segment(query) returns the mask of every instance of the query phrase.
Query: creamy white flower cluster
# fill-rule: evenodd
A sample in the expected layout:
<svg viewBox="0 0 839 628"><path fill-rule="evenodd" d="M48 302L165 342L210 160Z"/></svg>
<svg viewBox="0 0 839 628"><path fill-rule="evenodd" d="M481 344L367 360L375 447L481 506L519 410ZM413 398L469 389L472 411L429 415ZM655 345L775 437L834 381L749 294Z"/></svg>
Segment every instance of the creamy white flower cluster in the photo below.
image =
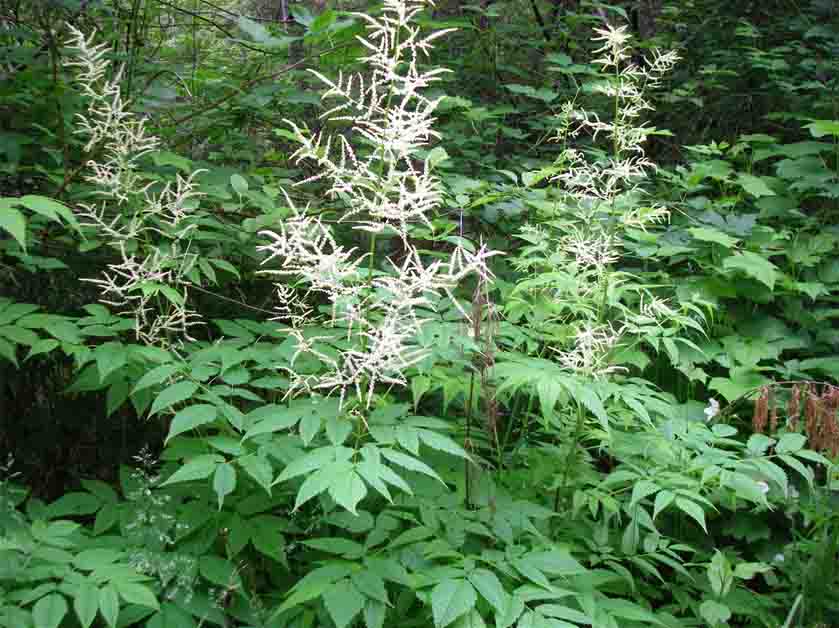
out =
<svg viewBox="0 0 839 628"><path fill-rule="evenodd" d="M564 170L555 177L567 191L595 210L604 205L613 206L618 198L638 191L638 181L657 166L645 156L643 145L652 131L641 119L643 112L654 109L645 96L645 90L655 88L680 58L675 51L664 53L654 52L640 64L631 61L630 35L626 26L616 28L609 25L603 29L595 29L595 40L604 44L594 52L604 54L593 61L600 66L605 79L593 85L594 90L615 102L614 113L610 120L603 120L594 112L578 110L571 105L564 107L561 116L566 122L566 132L559 138L575 137L584 130L590 131L595 138L602 133L612 145L611 157L600 162L591 162L578 150L570 148L563 152ZM665 220L668 212L662 207L637 205L633 209L622 212L620 218L625 225L642 228L650 223Z"/></svg>
<svg viewBox="0 0 839 628"><path fill-rule="evenodd" d="M188 221L193 200L198 195L194 181L197 172L185 178L179 175L156 193L137 170L139 159L159 148L159 139L148 133L144 120L131 112L120 91L121 69L109 79L110 63L106 58L107 44L94 45L95 33L88 37L71 25L69 45L75 54L67 60L66 66L76 69L76 80L87 101L86 110L77 115L76 133L86 136L85 153L97 155L86 162L90 172L85 178L105 199L96 205L79 204L82 225L92 229L118 251L121 261L109 265L102 278L86 280L99 286L103 294L101 302L120 308L134 317L136 337L149 345L173 334L188 334L188 328L200 322L198 315L187 307L189 282L185 276L196 260L189 252L189 236L196 225Z"/></svg>
<svg viewBox="0 0 839 628"><path fill-rule="evenodd" d="M400 237L400 256L386 259L386 264L371 263L370 256L378 254L374 245L367 254L340 245L323 221L291 206L293 214L274 230L262 232L269 242L260 248L277 267L267 272L296 279L306 288L303 298L314 296L327 299L332 311L329 324L346 336L336 352L335 336L309 336L304 324L313 320L312 313L286 285L278 285L281 316L290 322L298 346L293 362L301 355L315 356L327 370L312 376L291 371L291 393L316 390L336 391L343 401L349 391L354 391L358 401L370 407L377 384L406 385L405 370L427 356L415 338L443 300L453 304L468 319L452 291L471 274L489 282L492 276L486 262L494 253L483 246L473 249L458 245L446 260L426 261L410 240L410 225L419 223L431 228L431 217L442 198L431 158L420 159L418 153L435 137L433 113L440 99L429 99L422 93L444 70L420 70L419 59L431 49L431 42L449 31L423 36L413 20L426 3L415 0L386 0L381 17L358 16L367 22L368 36L359 40L371 53L363 58L367 72L350 76L341 75L334 81L315 73L328 87L323 99L337 98L339 102L324 114L325 119L349 123L351 136L322 133L311 138L307 130L289 122L301 145L294 158L316 162L320 172L299 183L326 180L329 195L346 202L342 220L353 218L352 228L376 236L385 232ZM368 145L368 152L360 158L350 140Z"/></svg>
<svg viewBox="0 0 839 628"><path fill-rule="evenodd" d="M451 31L443 29L425 37L412 21L427 3L420 0L385 0L382 17L355 14L367 23L368 37L357 39L371 52L363 58L367 72L350 75L340 73L335 81L312 71L328 87L323 100L337 99L338 103L321 116L328 121L349 123L353 137L373 147L364 157L359 157L346 136L320 133L312 137L305 128L288 121L301 145L294 156L297 160L312 160L319 166L320 172L301 183L322 179L329 180L328 195L347 199L347 210L344 216L362 222L357 227L376 233L391 229L407 240L409 223L421 222L430 227L428 216L440 202L440 190L429 159L419 159L416 154L439 135L433 129L435 110L442 98L429 99L422 92L448 70L441 69L420 70L419 60L431 50L431 42Z"/></svg>
<svg viewBox="0 0 839 628"><path fill-rule="evenodd" d="M604 79L594 85L594 90L614 102L613 115L604 121L596 113L577 109L570 102L560 111L561 129L559 139L566 142L586 131L590 132L595 140L602 133L611 144L611 153L608 158L592 161L578 149L568 148L560 156L561 172L553 178L573 202L580 226L572 226L568 234L558 240L563 252L572 259L576 272L589 281L581 290L580 298L602 299L593 309L603 308L610 277L610 268L619 258L620 241L615 232L611 219L603 220L603 215L615 216L624 226L644 229L650 224L665 220L669 212L659 205L641 203L640 182L656 165L645 156L643 145L652 131L640 117L653 107L645 97L645 90L656 86L678 60L676 52L654 53L640 64L632 61L630 43L631 37L626 26L616 28L608 24L604 29L595 29L594 41L603 43L594 53L602 55L593 61L599 65ZM582 320L572 348L558 351L560 362L569 370L595 377L619 370L608 365L607 357L626 328L602 324L602 311L597 320ZM675 314L663 301L653 299L644 306L642 314L656 320Z"/></svg>

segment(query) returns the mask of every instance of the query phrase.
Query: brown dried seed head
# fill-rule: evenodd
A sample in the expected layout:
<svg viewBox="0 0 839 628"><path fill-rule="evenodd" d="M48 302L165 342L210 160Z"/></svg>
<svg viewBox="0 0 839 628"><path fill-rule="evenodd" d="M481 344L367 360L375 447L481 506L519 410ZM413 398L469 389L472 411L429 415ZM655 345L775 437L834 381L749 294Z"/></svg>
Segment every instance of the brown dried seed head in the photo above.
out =
<svg viewBox="0 0 839 628"><path fill-rule="evenodd" d="M819 396L812 389L807 392L804 415L805 421L805 429L810 445L814 449L819 449L820 441L819 427L820 423L821 405Z"/></svg>
<svg viewBox="0 0 839 628"><path fill-rule="evenodd" d="M754 433L763 433L767 425L768 413L769 388L765 386L761 390L756 400L752 423Z"/></svg>
<svg viewBox="0 0 839 628"><path fill-rule="evenodd" d="M797 384L792 388L787 410L788 424L788 428L793 431L797 431L798 427L800 411L800 404L801 390Z"/></svg>

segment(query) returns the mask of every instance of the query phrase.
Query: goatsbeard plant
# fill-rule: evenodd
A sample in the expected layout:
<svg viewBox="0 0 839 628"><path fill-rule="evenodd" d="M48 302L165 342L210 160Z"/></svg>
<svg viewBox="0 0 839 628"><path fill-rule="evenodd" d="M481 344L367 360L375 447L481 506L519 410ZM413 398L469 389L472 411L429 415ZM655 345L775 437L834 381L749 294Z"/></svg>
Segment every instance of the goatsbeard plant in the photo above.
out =
<svg viewBox="0 0 839 628"><path fill-rule="evenodd" d="M653 108L644 92L655 87L678 60L676 53L657 53L638 63L632 58L628 28L608 25L596 30L598 78L591 87L593 94L603 96L608 104L603 115L578 108L576 101L565 104L560 112L558 140L565 145L556 163L548 170L553 186L530 193L543 195L538 205L541 212L519 235L526 243L514 264L530 276L517 284L507 308L513 317L525 315L542 341L539 358L553 356L554 361L538 360L539 368L531 361L533 377L525 383L517 373L524 373L528 361L512 355L507 365L500 359L495 373L503 379L500 390L512 390L511 381L530 387L532 400L539 400L544 417L558 427L565 461L555 484L555 508L559 508L561 492L566 488L591 416L598 422L591 432L602 444L610 440L610 421L605 402L621 398L607 378L626 369L614 356L640 342L657 342L667 335L666 347L675 346L672 336L687 326L701 332L701 326L688 313L675 310L627 273L617 270L621 241L627 229L642 230L667 219L667 208L645 201L642 184L656 165L645 156L644 143L653 130L644 123L642 115ZM650 417L636 398L627 403L639 417ZM593 143L591 149L584 152L571 144L587 138ZM606 140L606 150L595 148L602 137ZM557 402L571 411L556 411ZM551 371L550 382L540 373Z"/></svg>
<svg viewBox="0 0 839 628"><path fill-rule="evenodd" d="M421 68L422 57L430 51L433 40L449 32L441 30L425 37L412 21L427 3L416 0L386 0L381 18L358 14L367 24L367 37L358 39L369 52L363 59L365 71L333 80L313 72L328 87L322 99L339 101L321 116L327 121L350 125L350 133L330 134L327 130L311 136L306 128L289 122L300 145L294 159L314 162L320 171L300 184L323 180L327 185L327 196L341 200L344 210L338 222L347 222L353 231L369 233L370 245L367 253L340 245L331 229L318 218L294 207L292 217L263 236L270 241L261 248L276 266L265 272L297 278L303 296L282 283L278 286L282 315L291 325L298 355L309 354L319 359L326 369L315 375L297 373L292 364L290 394L319 390L337 393L343 403L349 390L369 409L378 384L406 385L405 371L427 355L415 342L416 335L445 299L468 318L452 292L470 274L487 281L491 274L486 261L493 254L484 247L475 248L461 242L446 260L427 261L411 241L411 228L418 223L431 228L431 220L441 201L439 182L433 173L434 153L422 156L429 143L439 136L433 129L434 112L441 99L429 99L423 92L446 70ZM306 337L305 324L316 321L315 312L301 305L306 296L323 296L332 308L326 324L337 331L333 336ZM378 260L377 238L385 235L400 239L400 260L391 255ZM336 340L341 335L347 340L337 352L319 349L317 345ZM366 145L364 154L358 152L351 139Z"/></svg>
<svg viewBox="0 0 839 628"><path fill-rule="evenodd" d="M134 318L136 338L147 344L166 343L182 335L188 337L188 329L200 322L197 313L189 307L189 286L195 282L196 255L191 252L192 238L196 225L191 216L197 193L194 180L196 172L186 178L179 176L159 189L140 172L140 160L159 148L159 140L146 129L145 121L130 110L120 91L121 70L109 78L110 64L106 58L107 44L94 45L95 32L88 37L71 25L70 49L75 53L65 62L68 68L77 69L75 79L87 102L86 110L78 114L75 132L87 138L84 152L88 156L86 181L94 186L101 200L97 204L80 204L80 219L94 241L103 240L117 251L120 260L109 264L102 277L86 280L100 287L102 302L120 309Z"/></svg>

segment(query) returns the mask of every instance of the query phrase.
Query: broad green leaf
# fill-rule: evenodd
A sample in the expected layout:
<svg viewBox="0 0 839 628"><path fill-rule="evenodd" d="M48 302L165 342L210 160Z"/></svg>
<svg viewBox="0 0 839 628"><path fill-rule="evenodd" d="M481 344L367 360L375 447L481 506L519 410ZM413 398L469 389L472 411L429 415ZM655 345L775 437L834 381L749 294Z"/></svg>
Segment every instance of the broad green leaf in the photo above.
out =
<svg viewBox="0 0 839 628"><path fill-rule="evenodd" d="M408 470L418 472L443 482L443 481L432 468L415 458L390 449L381 449L382 456L391 462Z"/></svg>
<svg viewBox="0 0 839 628"><path fill-rule="evenodd" d="M647 497L661 490L661 487L655 483L648 480L641 480L634 485L629 506L631 508Z"/></svg>
<svg viewBox="0 0 839 628"><path fill-rule="evenodd" d="M332 554L341 555L353 555L357 557L363 554L364 548L362 545L352 540L339 537L330 537L326 538L320 538L303 541L303 544L317 550Z"/></svg>
<svg viewBox="0 0 839 628"><path fill-rule="evenodd" d="M773 568L765 563L759 563L745 562L737 564L734 570L734 576L739 579L748 580L752 579L755 575L770 572Z"/></svg>
<svg viewBox="0 0 839 628"><path fill-rule="evenodd" d="M99 609L106 622L111 628L116 628L117 620L119 613L119 601L118 594L113 585L106 585L99 590Z"/></svg>
<svg viewBox="0 0 839 628"><path fill-rule="evenodd" d="M97 588L90 584L85 583L80 586L76 592L73 602L73 606L82 628L89 628L95 618L99 608L99 593Z"/></svg>
<svg viewBox="0 0 839 628"><path fill-rule="evenodd" d="M126 602L159 610L159 604L152 590L147 586L139 583L116 581L115 586L120 595Z"/></svg>
<svg viewBox="0 0 839 628"><path fill-rule="evenodd" d="M813 137L820 138L830 134L835 137L839 137L839 120L817 120L803 127L809 129Z"/></svg>
<svg viewBox="0 0 839 628"><path fill-rule="evenodd" d="M675 499L675 494L670 491L664 490L657 494L654 503L653 520L657 517L659 513L666 509Z"/></svg>
<svg viewBox="0 0 839 628"><path fill-rule="evenodd" d="M475 589L468 581L461 579L446 579L433 588L431 595L432 611L435 628L443 628L452 623L459 617L465 614L475 607L477 596Z"/></svg>
<svg viewBox="0 0 839 628"><path fill-rule="evenodd" d="M248 192L249 186L247 180L239 174L234 173L230 177L230 183L235 192L240 196L242 196Z"/></svg>
<svg viewBox="0 0 839 628"><path fill-rule="evenodd" d="M54 350L59 346L59 342L56 340L51 338L49 339L42 339L32 345L26 359L28 360L35 356L50 352Z"/></svg>
<svg viewBox="0 0 839 628"><path fill-rule="evenodd" d="M343 417L337 417L331 416L326 419L325 426L327 437L332 444L337 446L343 444L352 431L353 426L349 418Z"/></svg>
<svg viewBox="0 0 839 628"><path fill-rule="evenodd" d="M536 610L541 614L550 617L571 621L585 625L592 625L592 620L586 614L572 608L566 606L555 604L546 604L539 606Z"/></svg>
<svg viewBox="0 0 839 628"><path fill-rule="evenodd" d="M772 290L779 276L778 268L770 261L764 257L755 253L748 251L742 251L734 254L724 259L723 266L726 270L738 270L762 283Z"/></svg>
<svg viewBox="0 0 839 628"><path fill-rule="evenodd" d="M273 482L273 469L269 461L265 458L257 454L250 455L241 457L236 459L236 463L270 495Z"/></svg>
<svg viewBox="0 0 839 628"><path fill-rule="evenodd" d="M721 394L727 401L732 402L740 398L744 395L766 384L769 380L758 372L747 370L731 370L729 378L717 377L712 379L709 383L709 388Z"/></svg>
<svg viewBox="0 0 839 628"><path fill-rule="evenodd" d="M314 450L307 454L295 460L284 469L276 481L278 483L290 480L301 475L307 474L335 460L336 455L333 447L323 447ZM352 450L350 450L350 457L352 454Z"/></svg>
<svg viewBox="0 0 839 628"><path fill-rule="evenodd" d="M261 553L281 563L285 563L285 539L282 533L283 525L283 520L277 517L270 515L262 515L252 518L248 523L250 529L251 541L256 549Z"/></svg>
<svg viewBox="0 0 839 628"><path fill-rule="evenodd" d="M172 420L168 434L165 440L168 443L172 438L181 434L192 430L199 426L209 423L215 420L217 416L217 410L215 406L208 404L199 404L190 406L176 413Z"/></svg>
<svg viewBox="0 0 839 628"><path fill-rule="evenodd" d="M697 522L707 534L704 511L700 505L693 501L685 498L677 497L674 505Z"/></svg>
<svg viewBox="0 0 839 628"><path fill-rule="evenodd" d="M225 588L242 586L241 578L235 566L229 561L217 556L207 555L201 557L199 561L199 572L202 577L213 584Z"/></svg>
<svg viewBox="0 0 839 628"><path fill-rule="evenodd" d="M386 616L387 608L385 604L376 601L372 599L368 599L365 606L364 613L364 622L367 628L384 628L384 624Z"/></svg>
<svg viewBox="0 0 839 628"><path fill-rule="evenodd" d="M151 370L141 377L132 390L132 394L161 383L165 381L174 374L180 370L180 366L175 364L163 364Z"/></svg>
<svg viewBox="0 0 839 628"><path fill-rule="evenodd" d="M242 439L243 441L265 433L272 433L290 428L297 424L301 417L301 413L295 408L288 408L274 404L270 404L256 409L248 413L245 420L247 425L251 425Z"/></svg>
<svg viewBox="0 0 839 628"><path fill-rule="evenodd" d="M150 415L156 414L162 410L164 410L175 404L191 398L198 389L198 384L187 380L183 380L167 387L163 389L154 401L150 410Z"/></svg>
<svg viewBox="0 0 839 628"><path fill-rule="evenodd" d="M72 210L58 201L41 196L33 195L26 195L17 200L23 206L32 211L57 222L62 218L65 222L73 227L77 231L79 231L79 224Z"/></svg>
<svg viewBox="0 0 839 628"><path fill-rule="evenodd" d="M355 617L363 610L365 603L365 598L348 579L344 579L326 589L322 595L325 607L337 628L344 628L350 624Z"/></svg>
<svg viewBox="0 0 839 628"><path fill-rule="evenodd" d="M13 325L0 327L0 335L17 344L26 345L32 347L39 342L39 338L37 334L26 328Z"/></svg>
<svg viewBox="0 0 839 628"><path fill-rule="evenodd" d="M503 614L509 605L508 596L503 586L495 574L486 569L479 568L469 573L468 578L470 582L487 602L495 609L498 614Z"/></svg>
<svg viewBox="0 0 839 628"><path fill-rule="evenodd" d="M26 250L26 220L23 214L19 211L13 208L0 206L0 228L9 233L18 243L22 249Z"/></svg>
<svg viewBox="0 0 839 628"><path fill-rule="evenodd" d="M384 580L382 577L372 571L361 571L353 574L351 578L353 583L359 591L367 597L385 604L389 604L387 591ZM363 548L360 548L360 553L363 553Z"/></svg>
<svg viewBox="0 0 839 628"><path fill-rule="evenodd" d="M85 492L72 492L64 495L50 505L47 509L48 516L51 518L60 518L70 516L80 516L94 514L102 505L101 500L95 495Z"/></svg>
<svg viewBox="0 0 839 628"><path fill-rule="evenodd" d="M213 487L218 499L218 505L220 511L226 497L236 489L236 470L230 463L224 463L217 467L214 474Z"/></svg>
<svg viewBox="0 0 839 628"><path fill-rule="evenodd" d="M68 605L63 596L55 593L44 596L36 602L33 608L32 613L35 628L58 628L68 611Z"/></svg>
<svg viewBox="0 0 839 628"><path fill-rule="evenodd" d="M805 435L797 433L785 433L780 438L776 446L776 452L779 454L785 454L796 453L805 447L807 439Z"/></svg>
<svg viewBox="0 0 839 628"><path fill-rule="evenodd" d="M92 548L94 549L85 550L76 555L73 561L74 566L79 569L85 571L91 571L108 566L120 560L125 554L121 551L116 549L104 548Z"/></svg>
<svg viewBox="0 0 839 628"><path fill-rule="evenodd" d="M318 597L335 583L349 575L353 569L348 563L333 563L314 569L296 583L292 589L292 594L280 607L277 612L280 613L290 608Z"/></svg>
<svg viewBox="0 0 839 628"><path fill-rule="evenodd" d="M421 429L416 431L421 441L430 448L450 454L461 458L468 459L469 457L466 451L452 439L447 436L431 430Z"/></svg>
<svg viewBox="0 0 839 628"><path fill-rule="evenodd" d="M126 347L118 342L109 342L97 347L93 353L102 382L113 372L117 370L126 364L127 358Z"/></svg>
<svg viewBox="0 0 839 628"><path fill-rule="evenodd" d="M766 196L774 196L775 192L770 188L762 178L750 174L740 173L737 178L737 183L748 193L753 196L758 198Z"/></svg>
<svg viewBox="0 0 839 628"><path fill-rule="evenodd" d="M338 477L333 478L329 486L329 495L334 499L336 503L342 506L355 515L358 503L367 495L367 489L365 484L357 472L354 470L349 473Z"/></svg>
<svg viewBox="0 0 839 628"><path fill-rule="evenodd" d="M209 454L199 456L188 461L180 468L171 475L161 486L207 478L213 473L218 465L223 463L224 459L220 456L216 454Z"/></svg>
<svg viewBox="0 0 839 628"><path fill-rule="evenodd" d="M719 602L712 600L705 600L699 607L700 613L702 617L708 623L711 628L726 624L732 615L729 607Z"/></svg>
<svg viewBox="0 0 839 628"><path fill-rule="evenodd" d="M316 414L311 413L303 416L299 424L300 434L303 441L304 445L308 446L316 434L320 431L322 423L322 418Z"/></svg>
<svg viewBox="0 0 839 628"><path fill-rule="evenodd" d="M715 243L720 245L728 249L733 248L739 240L711 227L696 227L687 230L697 240Z"/></svg>

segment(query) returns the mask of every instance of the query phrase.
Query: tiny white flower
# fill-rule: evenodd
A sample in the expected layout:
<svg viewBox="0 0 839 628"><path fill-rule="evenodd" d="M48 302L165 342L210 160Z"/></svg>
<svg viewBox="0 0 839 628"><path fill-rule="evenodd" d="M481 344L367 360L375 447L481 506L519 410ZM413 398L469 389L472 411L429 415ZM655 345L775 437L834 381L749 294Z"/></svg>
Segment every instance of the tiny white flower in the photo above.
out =
<svg viewBox="0 0 839 628"><path fill-rule="evenodd" d="M759 489L763 495L765 495L769 493L770 489L769 485L767 482L763 481L757 481L756 483L759 488Z"/></svg>
<svg viewBox="0 0 839 628"><path fill-rule="evenodd" d="M716 398L711 398L709 401L709 405L704 409L704 413L706 417L706 422L709 422L720 413L720 405Z"/></svg>

